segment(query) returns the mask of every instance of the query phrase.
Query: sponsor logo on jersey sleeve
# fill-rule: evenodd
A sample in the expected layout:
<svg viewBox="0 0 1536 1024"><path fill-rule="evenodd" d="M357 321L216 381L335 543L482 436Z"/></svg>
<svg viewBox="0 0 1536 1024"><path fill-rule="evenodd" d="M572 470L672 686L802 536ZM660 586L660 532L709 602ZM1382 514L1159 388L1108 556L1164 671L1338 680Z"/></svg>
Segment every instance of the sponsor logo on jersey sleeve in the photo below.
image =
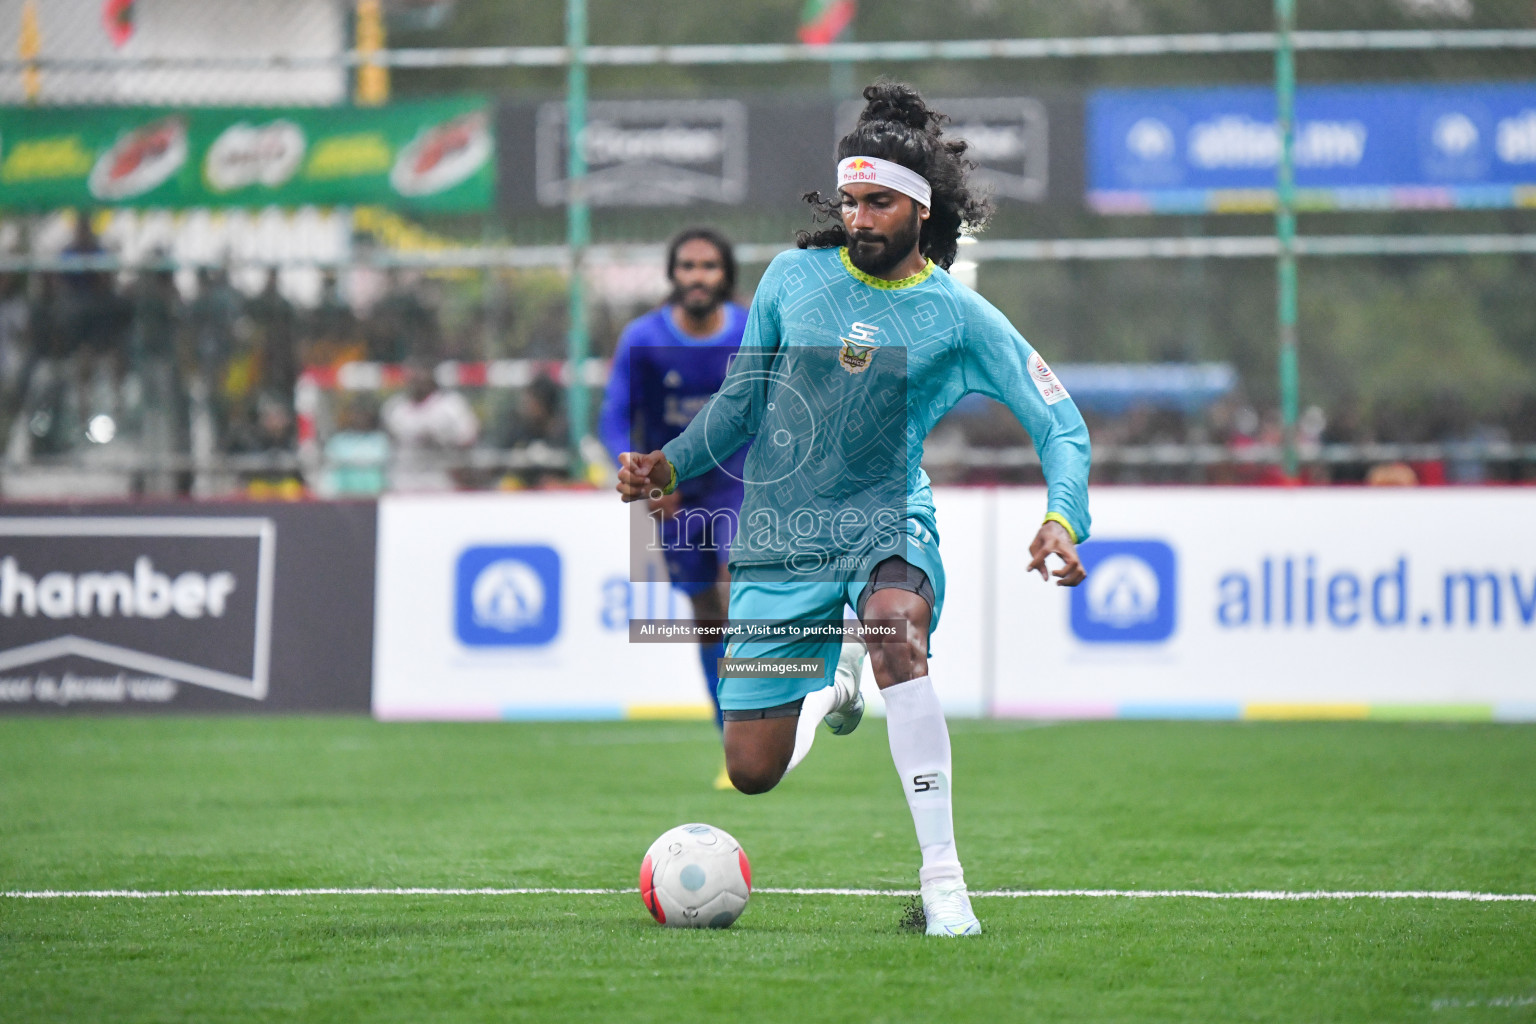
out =
<svg viewBox="0 0 1536 1024"><path fill-rule="evenodd" d="M1031 380L1047 405L1053 405L1070 397L1067 391L1038 352L1032 352L1028 360L1028 369Z"/></svg>

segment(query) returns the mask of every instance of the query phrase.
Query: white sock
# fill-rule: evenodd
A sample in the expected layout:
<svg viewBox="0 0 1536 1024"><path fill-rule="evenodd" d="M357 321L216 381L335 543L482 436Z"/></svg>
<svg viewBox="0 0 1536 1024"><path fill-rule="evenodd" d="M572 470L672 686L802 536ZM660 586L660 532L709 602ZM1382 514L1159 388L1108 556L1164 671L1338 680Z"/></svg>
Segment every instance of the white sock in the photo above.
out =
<svg viewBox="0 0 1536 1024"><path fill-rule="evenodd" d="M919 877L922 884L942 879L964 881L954 839L950 780L951 750L946 721L929 675L886 687L880 692L886 703L889 744L914 822L923 862Z"/></svg>
<svg viewBox="0 0 1536 1024"><path fill-rule="evenodd" d="M822 718L838 704L836 686L827 686L806 696L801 711L797 726L794 749L786 771L793 770L804 758L812 747L818 727L822 724Z"/></svg>
<svg viewBox="0 0 1536 1024"><path fill-rule="evenodd" d="M842 645L834 684L806 696L798 721L794 749L786 773L800 763L808 753L824 716L839 706L853 694L858 692L861 671L866 649L862 641L855 638L847 638Z"/></svg>

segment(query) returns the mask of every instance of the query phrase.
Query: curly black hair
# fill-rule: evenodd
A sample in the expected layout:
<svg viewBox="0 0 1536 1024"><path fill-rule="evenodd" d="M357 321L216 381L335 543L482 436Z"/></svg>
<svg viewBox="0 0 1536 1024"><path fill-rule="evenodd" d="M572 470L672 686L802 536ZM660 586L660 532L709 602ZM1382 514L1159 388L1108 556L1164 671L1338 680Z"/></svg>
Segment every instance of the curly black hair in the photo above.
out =
<svg viewBox="0 0 1536 1024"><path fill-rule="evenodd" d="M837 143L838 161L851 156L875 157L895 162L923 176L933 188L930 215L921 228L919 247L921 254L947 270L956 258L961 230L980 231L992 213L991 199L970 187L967 177L977 164L964 157L969 145L962 139L944 137L941 128L949 118L928 108L920 94L909 85L883 79L863 89L866 105L855 128ZM841 218L839 196L825 197L818 191L806 193L803 198L815 209L817 222L827 222L825 229L798 231L796 241L799 248L827 248L847 245L848 237Z"/></svg>

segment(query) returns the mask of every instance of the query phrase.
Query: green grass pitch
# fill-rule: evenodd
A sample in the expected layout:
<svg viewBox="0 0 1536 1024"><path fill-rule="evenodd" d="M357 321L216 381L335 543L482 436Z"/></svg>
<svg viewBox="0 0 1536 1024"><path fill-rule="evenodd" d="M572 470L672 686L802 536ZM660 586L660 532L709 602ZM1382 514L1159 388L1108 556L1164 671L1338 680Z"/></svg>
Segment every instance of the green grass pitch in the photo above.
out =
<svg viewBox="0 0 1536 1024"><path fill-rule="evenodd" d="M758 894L732 930L692 932L656 927L634 895L381 895L0 899L0 1021L1189 1021L1536 1021L1536 902L1351 899L1294 901L1048 896L978 898L985 934L974 940L933 940L901 930L902 897ZM697 819L724 827L744 843L759 887L914 888L918 853L878 718L845 739L822 734L808 761L771 794L751 798L709 789L720 758L711 727L704 723L380 724L354 718L181 718L0 720L0 891L375 887L634 887L643 850L666 827ZM1536 894L1536 727L1359 723L953 723L958 840L972 889L1472 890Z"/></svg>

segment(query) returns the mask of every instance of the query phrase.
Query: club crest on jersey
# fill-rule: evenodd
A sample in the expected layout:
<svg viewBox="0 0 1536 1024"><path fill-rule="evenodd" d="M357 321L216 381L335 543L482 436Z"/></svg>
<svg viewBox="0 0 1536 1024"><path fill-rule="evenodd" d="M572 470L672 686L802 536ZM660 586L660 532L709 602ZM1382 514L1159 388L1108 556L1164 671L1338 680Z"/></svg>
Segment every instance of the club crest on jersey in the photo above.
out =
<svg viewBox="0 0 1536 1024"><path fill-rule="evenodd" d="M849 334L854 337L840 337L843 345L838 357L839 364L852 375L865 372L870 366L877 345L874 336L880 328L860 322L854 322L849 329Z"/></svg>

